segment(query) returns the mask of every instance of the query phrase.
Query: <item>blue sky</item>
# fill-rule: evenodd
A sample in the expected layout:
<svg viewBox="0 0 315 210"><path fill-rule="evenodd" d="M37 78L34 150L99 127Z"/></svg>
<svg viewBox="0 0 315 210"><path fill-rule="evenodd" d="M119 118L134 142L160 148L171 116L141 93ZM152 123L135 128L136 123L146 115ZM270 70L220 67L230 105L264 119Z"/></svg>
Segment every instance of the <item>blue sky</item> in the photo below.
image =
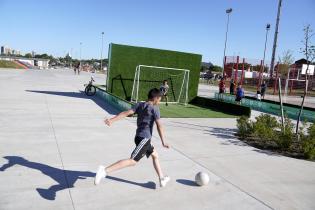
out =
<svg viewBox="0 0 315 210"><path fill-rule="evenodd" d="M231 16L227 54L261 59L263 55L265 28L266 23L271 23L271 28L267 50L266 59L270 60L278 0L144 0L75 0L47 0L43 1L29 0L0 0L0 17L1 21L0 34L0 45L6 45L25 53L33 50L39 53L46 53L58 56L63 56L72 49L73 57L79 57L79 43L82 42L82 58L99 58L101 47L101 32L104 31L104 53L106 58L109 42L198 53L203 55L203 61L209 61L221 65L225 35L226 14L225 9L230 7L234 8ZM299 52L303 35L303 25L310 24L315 31L315 0L283 0L277 56L286 50L292 50L296 59L301 58L303 54Z"/></svg>

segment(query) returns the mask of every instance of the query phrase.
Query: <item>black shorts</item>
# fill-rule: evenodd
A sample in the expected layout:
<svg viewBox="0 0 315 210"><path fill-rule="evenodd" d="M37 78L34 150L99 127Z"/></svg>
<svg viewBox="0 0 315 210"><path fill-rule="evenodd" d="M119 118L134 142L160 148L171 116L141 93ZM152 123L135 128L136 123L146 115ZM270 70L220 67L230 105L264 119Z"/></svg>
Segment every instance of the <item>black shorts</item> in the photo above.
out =
<svg viewBox="0 0 315 210"><path fill-rule="evenodd" d="M145 155L147 156L147 158L153 153L154 149L154 148L151 144L151 139L149 139L141 137L136 136L134 142L135 140L136 147L131 154L131 159L138 161Z"/></svg>
<svg viewBox="0 0 315 210"><path fill-rule="evenodd" d="M241 101L242 99L242 97L236 97L235 101Z"/></svg>

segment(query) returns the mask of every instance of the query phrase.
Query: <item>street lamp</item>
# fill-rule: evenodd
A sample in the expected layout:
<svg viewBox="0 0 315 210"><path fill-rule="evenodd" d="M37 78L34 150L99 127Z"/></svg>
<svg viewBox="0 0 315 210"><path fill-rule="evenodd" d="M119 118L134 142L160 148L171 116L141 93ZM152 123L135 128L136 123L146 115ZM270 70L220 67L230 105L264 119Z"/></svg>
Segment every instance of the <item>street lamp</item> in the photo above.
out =
<svg viewBox="0 0 315 210"><path fill-rule="evenodd" d="M102 71L103 70L102 65L103 64L102 61L103 45L103 40L104 32L102 32L101 35L102 35L101 38L102 42L101 43L101 56L100 60L101 58L100 63L100 70Z"/></svg>
<svg viewBox="0 0 315 210"><path fill-rule="evenodd" d="M82 42L80 42L80 60L79 65L80 63L79 70L81 70L81 54L82 48L81 50L82 46Z"/></svg>
<svg viewBox="0 0 315 210"><path fill-rule="evenodd" d="M230 13L232 12L232 8L230 8L226 10L227 18L226 32L225 37L224 53L223 59L223 63L222 76L224 76L224 62L225 64L224 60L226 55L226 49L228 34L228 29L229 23Z"/></svg>
<svg viewBox="0 0 315 210"><path fill-rule="evenodd" d="M268 33L270 29L270 24L267 24L266 27L265 43L264 47L263 60L263 71L264 73L265 63L265 58L266 48L268 36Z"/></svg>

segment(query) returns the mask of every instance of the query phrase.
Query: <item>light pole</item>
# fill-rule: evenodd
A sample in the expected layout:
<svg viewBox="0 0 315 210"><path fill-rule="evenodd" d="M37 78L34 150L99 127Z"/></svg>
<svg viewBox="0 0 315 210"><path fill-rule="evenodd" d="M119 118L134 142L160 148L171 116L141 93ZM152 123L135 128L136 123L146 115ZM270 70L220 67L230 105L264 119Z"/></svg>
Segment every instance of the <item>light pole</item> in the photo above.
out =
<svg viewBox="0 0 315 210"><path fill-rule="evenodd" d="M102 35L101 38L102 39L101 46L101 52L100 65L100 70L102 71L103 70L102 63L103 65L102 60L103 46L103 40L104 32L102 32L101 35Z"/></svg>
<svg viewBox="0 0 315 210"><path fill-rule="evenodd" d="M263 60L263 71L264 73L265 63L265 56L267 43L268 37L268 33L270 29L270 24L267 24L266 27L265 43L264 47Z"/></svg>
<svg viewBox="0 0 315 210"><path fill-rule="evenodd" d="M70 60L71 58L70 63L70 68L72 68L72 64L73 52L73 48L71 48L71 53L70 58L71 56Z"/></svg>
<svg viewBox="0 0 315 210"><path fill-rule="evenodd" d="M224 50L223 63L222 76L224 76L224 63L226 62L224 62L226 54L226 49L228 34L228 29L229 23L230 13L232 12L232 8L230 8L226 10L227 16L227 23L226 28L225 41Z"/></svg>
<svg viewBox="0 0 315 210"><path fill-rule="evenodd" d="M80 63L79 70L81 70L81 54L82 48L81 50L82 46L82 42L80 42L80 60L79 65Z"/></svg>

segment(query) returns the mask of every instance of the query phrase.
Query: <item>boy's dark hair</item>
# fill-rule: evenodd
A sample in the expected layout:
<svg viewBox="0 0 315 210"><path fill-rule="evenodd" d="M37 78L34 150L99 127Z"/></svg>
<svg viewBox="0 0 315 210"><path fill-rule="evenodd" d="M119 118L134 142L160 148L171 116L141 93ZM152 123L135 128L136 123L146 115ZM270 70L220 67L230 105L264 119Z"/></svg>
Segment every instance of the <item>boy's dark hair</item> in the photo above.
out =
<svg viewBox="0 0 315 210"><path fill-rule="evenodd" d="M168 82L168 80L163 80L163 83Z"/></svg>
<svg viewBox="0 0 315 210"><path fill-rule="evenodd" d="M161 93L159 89L155 88L154 88L150 90L148 94L148 100L151 100L157 97L161 97Z"/></svg>

